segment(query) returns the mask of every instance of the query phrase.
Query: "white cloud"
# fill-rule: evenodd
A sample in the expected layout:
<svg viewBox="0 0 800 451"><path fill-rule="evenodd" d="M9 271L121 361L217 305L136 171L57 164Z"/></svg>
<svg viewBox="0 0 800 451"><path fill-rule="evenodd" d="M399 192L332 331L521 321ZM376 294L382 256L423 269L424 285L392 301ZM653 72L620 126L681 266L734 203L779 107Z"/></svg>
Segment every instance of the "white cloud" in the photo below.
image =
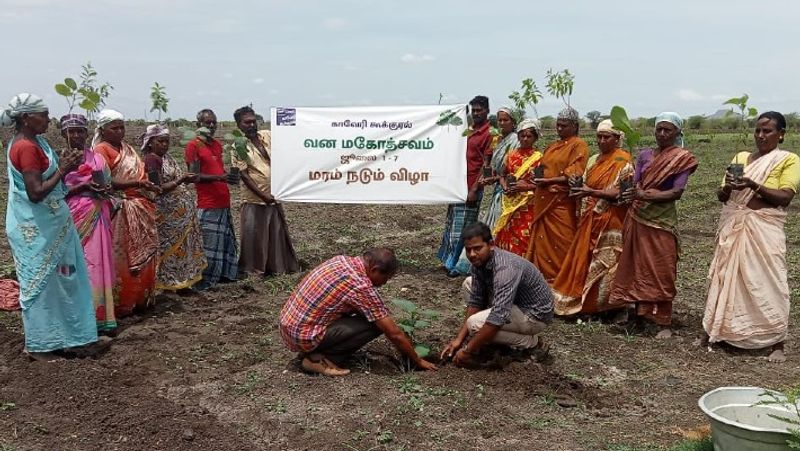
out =
<svg viewBox="0 0 800 451"><path fill-rule="evenodd" d="M274 89L271 89L267 92L271 95L275 95L279 93L279 90L272 88Z"/></svg>
<svg viewBox="0 0 800 451"><path fill-rule="evenodd" d="M427 54L419 55L411 53L406 53L401 57L401 61L405 63L409 63L416 64L434 61L436 59L434 56Z"/></svg>
<svg viewBox="0 0 800 451"><path fill-rule="evenodd" d="M344 19L339 17L330 17L323 20L323 27L330 31L336 31L336 32L344 30L348 26L348 22Z"/></svg>
<svg viewBox="0 0 800 451"><path fill-rule="evenodd" d="M699 101L704 99L704 96L697 92L691 89L684 88L677 91L677 95L680 100L690 102Z"/></svg>
<svg viewBox="0 0 800 451"><path fill-rule="evenodd" d="M257 84L263 84L265 80L264 78L258 77L259 78L254 78L252 79L252 83Z"/></svg>
<svg viewBox="0 0 800 451"><path fill-rule="evenodd" d="M710 97L714 100L716 100L722 102L726 101L730 99L735 96L724 94L716 94Z"/></svg>

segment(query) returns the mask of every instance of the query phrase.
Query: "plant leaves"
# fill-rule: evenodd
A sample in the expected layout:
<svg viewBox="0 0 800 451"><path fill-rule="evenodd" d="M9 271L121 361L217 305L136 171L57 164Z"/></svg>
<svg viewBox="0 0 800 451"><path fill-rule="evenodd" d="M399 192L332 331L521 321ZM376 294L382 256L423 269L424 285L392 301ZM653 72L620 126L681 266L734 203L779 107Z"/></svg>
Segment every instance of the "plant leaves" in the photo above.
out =
<svg viewBox="0 0 800 451"><path fill-rule="evenodd" d="M415 329L411 326L406 324L400 323L398 323L398 325L405 333L409 335L413 334L414 330Z"/></svg>
<svg viewBox="0 0 800 451"><path fill-rule="evenodd" d="M56 84L55 87L55 91L59 94L65 97L71 97L73 94L73 90L68 86L64 84Z"/></svg>
<svg viewBox="0 0 800 451"><path fill-rule="evenodd" d="M101 98L100 94L94 91L90 91L86 92L85 97L91 101L96 104L100 104Z"/></svg>
<svg viewBox="0 0 800 451"><path fill-rule="evenodd" d="M428 327L430 325L429 321L425 320L417 320L414 324L415 329L420 329Z"/></svg>
<svg viewBox="0 0 800 451"><path fill-rule="evenodd" d="M87 111L92 112L96 111L97 107L96 103L87 98L85 98L80 102L79 107Z"/></svg>
<svg viewBox="0 0 800 451"><path fill-rule="evenodd" d="M740 98L735 97L730 99L723 103L723 105L732 105L742 107L746 102L747 97L746 95Z"/></svg>
<svg viewBox="0 0 800 451"><path fill-rule="evenodd" d="M415 313L418 309L416 305L412 302L408 300L400 298L396 298L391 301L393 305L408 313Z"/></svg>
<svg viewBox="0 0 800 451"><path fill-rule="evenodd" d="M424 309L419 312L422 316L429 318L427 319L435 319L439 317L439 312L433 310L425 309Z"/></svg>
<svg viewBox="0 0 800 451"><path fill-rule="evenodd" d="M428 356L429 355L431 350L430 347L424 344L416 344L414 348L415 352L417 353L420 358L424 358Z"/></svg>
<svg viewBox="0 0 800 451"><path fill-rule="evenodd" d="M78 88L78 86L75 80L71 78L65 78L64 80L64 84L73 90L77 90Z"/></svg>

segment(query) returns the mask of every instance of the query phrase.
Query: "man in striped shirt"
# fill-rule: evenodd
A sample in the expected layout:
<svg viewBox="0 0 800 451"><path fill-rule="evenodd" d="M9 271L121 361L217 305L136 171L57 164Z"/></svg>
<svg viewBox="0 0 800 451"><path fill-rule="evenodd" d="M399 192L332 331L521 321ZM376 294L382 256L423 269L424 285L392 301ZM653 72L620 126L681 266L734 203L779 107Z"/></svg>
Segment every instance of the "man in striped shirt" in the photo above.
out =
<svg viewBox="0 0 800 451"><path fill-rule="evenodd" d="M324 262L308 274L295 288L281 311L279 329L284 342L290 350L300 352L303 357L301 365L305 371L332 376L344 376L350 371L340 367L353 353L383 333L394 344L397 349L419 368L425 370L436 370L435 365L419 357L409 339L390 316L388 311L376 288L385 284L397 271L399 263L393 251L387 248L369 249L360 257L336 256Z"/></svg>
<svg viewBox="0 0 800 451"><path fill-rule="evenodd" d="M526 259L494 246L490 230L487 225L479 222L466 227L461 234L468 259L472 265L471 274L465 282L466 318L457 336L442 352L441 359L452 358L457 366L468 364L481 347L489 343L502 344L518 350L531 350L541 346L538 336L553 319L553 299L551 290L538 269ZM464 343L468 336L472 338L465 346Z"/></svg>

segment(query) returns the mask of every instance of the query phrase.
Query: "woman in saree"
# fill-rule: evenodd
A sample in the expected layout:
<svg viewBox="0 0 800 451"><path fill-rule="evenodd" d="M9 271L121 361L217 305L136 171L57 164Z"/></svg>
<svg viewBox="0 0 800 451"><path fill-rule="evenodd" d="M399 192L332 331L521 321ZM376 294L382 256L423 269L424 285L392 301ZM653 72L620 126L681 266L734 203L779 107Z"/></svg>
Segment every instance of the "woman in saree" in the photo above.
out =
<svg viewBox="0 0 800 451"><path fill-rule="evenodd" d="M79 236L64 198L68 192L61 179L78 166L80 155L67 151L60 158L42 136L49 124L49 111L42 99L32 94L23 93L14 97L0 114L0 126L15 126L16 132L9 142L7 166L9 189L6 216L6 233L14 259L19 285L19 295L25 339L25 350L32 358L49 360L55 357L51 352L93 343L98 340L93 308L91 288Z"/></svg>
<svg viewBox="0 0 800 451"><path fill-rule="evenodd" d="M156 288L161 290L176 291L188 290L202 278L202 272L207 266L200 229L197 217L195 194L184 185L194 180L194 174L185 173L178 162L168 153L170 143L169 128L157 124L148 126L142 138L142 151L144 155L145 167L148 174L157 174L160 184L161 192L156 201L159 250Z"/></svg>
<svg viewBox="0 0 800 451"><path fill-rule="evenodd" d="M708 275L709 285L703 326L707 336L705 341L725 342L738 348L749 349L772 348L769 361L784 362L785 358L783 345L788 329L790 304L790 293L787 279L785 222L787 217L786 209L793 198L800 183L800 158L795 154L779 149L779 144L783 142L787 121L782 114L771 111L760 115L757 121L754 136L757 150L740 152L733 158L732 165L741 165L744 175L726 172L724 184L717 194L719 201L724 203L718 227L716 247Z"/></svg>
<svg viewBox="0 0 800 451"><path fill-rule="evenodd" d="M497 110L496 115L497 124L500 134L499 140L495 146L492 152L490 163L493 172L492 177L484 180L485 184L494 183L494 189L491 196L488 207L480 216L480 221L488 225L490 229L494 229L496 222L502 211L501 198L503 194L503 188L500 184L500 175L504 173L505 168L506 158L509 152L519 147L519 142L516 129L517 123L510 108L506 107L502 107Z"/></svg>
<svg viewBox="0 0 800 451"><path fill-rule="evenodd" d="M108 191L111 181L111 174L104 159L86 146L88 135L88 122L84 116L77 114L67 114L60 119L61 133L70 148L76 150L80 156L79 166L65 176L64 181L69 191L66 200L79 234L88 270L98 333L114 335L117 327L114 309L113 289L115 280L111 217L115 202Z"/></svg>
<svg viewBox="0 0 800 451"><path fill-rule="evenodd" d="M655 117L655 135L658 148L641 150L636 160L634 176L634 187L622 194L625 201L631 201L623 228L623 248L609 301L611 305L626 305L633 309L636 316L654 322L661 329L655 338L671 338L672 303L676 293L675 283L679 253L676 201L681 198L689 178L698 166L697 159L683 145L683 121L677 113L665 112Z"/></svg>
<svg viewBox="0 0 800 451"><path fill-rule="evenodd" d="M501 200L501 213L496 222L493 232L495 236L495 245L518 255L524 255L528 248L530 238L530 229L533 218L533 203L535 186L531 181L531 171L541 159L542 153L533 146L540 136L540 129L538 121L531 119L521 121L517 131L519 146L507 154L505 168L500 171L500 183L503 194ZM513 181L508 179L509 175L513 177Z"/></svg>
<svg viewBox="0 0 800 451"><path fill-rule="evenodd" d="M550 285L560 271L565 256L573 240L577 224L577 199L569 197L568 180L570 176L583 175L588 157L588 147L585 141L578 137L579 119L578 112L569 106L558 114L556 128L560 139L547 147L539 164L543 167L543 176L532 180L536 186L534 205L534 211L528 248L525 257L535 264Z"/></svg>
<svg viewBox="0 0 800 451"><path fill-rule="evenodd" d="M582 186L573 188L571 195L582 200L580 218L574 240L567 253L560 271L553 284L555 314L559 315L594 314L613 309L608 303L608 296L616 273L619 256L622 250L622 229L628 206L618 202L620 182L633 177L633 167L629 153L620 148L620 142L624 137L621 131L614 129L610 120L603 120L598 126L596 135L600 153L589 158Z"/></svg>
<svg viewBox="0 0 800 451"><path fill-rule="evenodd" d="M154 197L161 190L147 179L143 161L132 146L124 142L125 128L122 114L113 110L103 110L98 115L93 150L104 158L111 171L113 189L121 192L122 197L120 209L112 220L115 255L116 282L114 292L116 317L130 316L135 310L142 310L153 302L154 295L159 244L156 227L156 213Z"/></svg>

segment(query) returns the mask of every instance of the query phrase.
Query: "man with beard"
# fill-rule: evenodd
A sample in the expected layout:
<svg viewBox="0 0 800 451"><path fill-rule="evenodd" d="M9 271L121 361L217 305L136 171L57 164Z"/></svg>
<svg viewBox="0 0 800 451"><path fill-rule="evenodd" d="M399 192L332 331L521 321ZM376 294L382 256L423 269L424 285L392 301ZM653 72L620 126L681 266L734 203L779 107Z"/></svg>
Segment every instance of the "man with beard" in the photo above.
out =
<svg viewBox="0 0 800 451"><path fill-rule="evenodd" d="M203 272L203 279L193 287L199 290L205 290L221 282L235 281L238 273L238 262L236 240L230 209L230 194L226 181L232 182L233 178L227 177L223 163L223 148L221 143L213 137L217 127L217 117L211 109L202 109L197 115L198 137L187 144L185 151L185 157L189 172L197 174L196 186L198 215L203 237L203 245L208 265Z"/></svg>
<svg viewBox="0 0 800 451"><path fill-rule="evenodd" d="M267 130L258 130L257 115L250 106L244 106L233 112L237 126L248 139L247 145L246 158L242 158L234 151L231 156L232 165L239 169L244 188L241 197L240 225L241 249L239 264L239 270L244 273L252 273L266 275L297 272L301 269L290 239L283 209L271 194L271 133Z"/></svg>
<svg viewBox="0 0 800 451"><path fill-rule="evenodd" d="M441 244L438 252L438 256L449 276L454 277L465 274L457 266L463 247L461 236L462 229L466 226L477 221L480 203L483 194L482 189L478 182L485 159L491 156L491 146L492 138L488 119L489 107L489 99L484 96L477 96L470 101L471 114L473 123L471 132L468 138L466 155L467 163L467 184L469 191L466 203L449 204L447 215L446 225Z"/></svg>

